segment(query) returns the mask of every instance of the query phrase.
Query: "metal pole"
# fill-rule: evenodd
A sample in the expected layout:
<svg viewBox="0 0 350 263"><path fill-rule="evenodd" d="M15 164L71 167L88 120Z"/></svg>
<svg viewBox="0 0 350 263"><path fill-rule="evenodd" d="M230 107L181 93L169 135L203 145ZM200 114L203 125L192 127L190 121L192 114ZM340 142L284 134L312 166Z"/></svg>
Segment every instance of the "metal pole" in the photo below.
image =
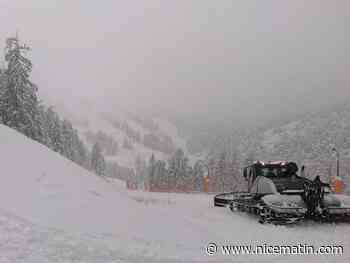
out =
<svg viewBox="0 0 350 263"><path fill-rule="evenodd" d="M335 147L331 150L336 154L336 162L337 176L339 179L340 171L340 167L339 162L340 164L339 158L340 160L340 154L336 148Z"/></svg>
<svg viewBox="0 0 350 263"><path fill-rule="evenodd" d="M340 161L339 158L340 160L340 155L338 151L337 152L337 176L339 179L340 173L340 164L339 166Z"/></svg>
<svg viewBox="0 0 350 263"><path fill-rule="evenodd" d="M170 204L170 174L168 171L168 204Z"/></svg>

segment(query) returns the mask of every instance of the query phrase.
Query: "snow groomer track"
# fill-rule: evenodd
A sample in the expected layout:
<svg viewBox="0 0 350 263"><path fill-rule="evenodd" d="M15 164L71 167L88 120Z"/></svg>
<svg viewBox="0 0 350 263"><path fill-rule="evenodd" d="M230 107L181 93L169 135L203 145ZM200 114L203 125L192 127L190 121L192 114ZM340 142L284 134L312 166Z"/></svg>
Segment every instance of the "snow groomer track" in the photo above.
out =
<svg viewBox="0 0 350 263"><path fill-rule="evenodd" d="M214 196L214 206L219 207L228 207L233 200L234 192L231 192L227 193L222 193Z"/></svg>

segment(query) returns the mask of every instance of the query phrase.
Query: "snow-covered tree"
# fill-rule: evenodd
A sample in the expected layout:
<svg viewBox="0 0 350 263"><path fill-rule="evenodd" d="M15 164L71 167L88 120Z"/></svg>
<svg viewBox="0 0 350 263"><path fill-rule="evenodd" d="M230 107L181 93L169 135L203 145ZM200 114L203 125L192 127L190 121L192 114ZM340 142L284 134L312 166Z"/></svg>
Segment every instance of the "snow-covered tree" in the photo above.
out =
<svg viewBox="0 0 350 263"><path fill-rule="evenodd" d="M81 166L87 168L87 170L89 166L88 162L89 154L84 144L80 139L76 130L73 130L73 136L74 154L74 162L75 162Z"/></svg>
<svg viewBox="0 0 350 263"><path fill-rule="evenodd" d="M63 152L64 156L73 161L74 161L75 153L75 151L73 141L73 132L74 134L73 128L71 124L68 120L64 120L62 124L62 128L61 130L62 134L63 148L64 149Z"/></svg>
<svg viewBox="0 0 350 263"><path fill-rule="evenodd" d="M137 155L135 161L135 172L136 180L138 185L138 189L142 189L144 190L146 182L147 172L147 166L145 160L139 155Z"/></svg>
<svg viewBox="0 0 350 263"><path fill-rule="evenodd" d="M227 177L228 185L228 190L233 191L242 188L243 185L245 185L243 177L242 178L240 168L239 161L239 157L237 151L233 151L230 157L227 161L227 173L228 179Z"/></svg>
<svg viewBox="0 0 350 263"><path fill-rule="evenodd" d="M4 69L0 68L0 104L1 102L2 103L2 101L1 99L4 95L4 93L6 85L6 76L4 72ZM3 123L2 119L3 119L4 112L2 112L6 109L3 107L2 108L2 104L1 104L0 105L0 123Z"/></svg>
<svg viewBox="0 0 350 263"><path fill-rule="evenodd" d="M169 160L168 165L169 173L171 177L172 185L173 186L177 187L182 180L183 182L187 175L188 169L188 159L185 155L182 149L178 149Z"/></svg>
<svg viewBox="0 0 350 263"><path fill-rule="evenodd" d="M4 67L0 67L0 122L45 145L51 149L65 156L80 165L85 167L89 167L89 153L85 147L84 143L80 140L78 134L71 124L68 120L62 121L52 107L46 108L37 96L37 87L31 82L30 77L32 69L32 62L26 57L27 53L30 49L25 45L21 44L17 36L6 40L5 55L5 63ZM116 146L111 142L111 149L115 150Z"/></svg>
<svg viewBox="0 0 350 263"><path fill-rule="evenodd" d="M30 50L26 45L22 45L17 37L13 37L6 40L5 55L6 68L4 73L5 75L5 82L0 99L0 109L2 116L3 123L15 129L33 139L40 141L41 137L40 122L38 108L37 87L30 81L30 74L32 70L32 62L26 57L26 53Z"/></svg>
<svg viewBox="0 0 350 263"><path fill-rule="evenodd" d="M203 187L204 179L204 175L206 174L205 170L206 168L202 161L197 161L194 166L193 169L193 180L194 186L197 191L201 191L204 190L204 185Z"/></svg>
<svg viewBox="0 0 350 263"><path fill-rule="evenodd" d="M50 148L52 148L52 145L51 140L49 134L49 123L47 118L46 109L44 105L43 104L39 104L38 108L39 116L39 122L41 133L41 138L40 142Z"/></svg>
<svg viewBox="0 0 350 263"><path fill-rule="evenodd" d="M216 179L220 182L221 187L221 191L225 191L227 183L226 185L227 164L226 161L226 152L222 152L219 157L216 164L215 171L215 175Z"/></svg>
<svg viewBox="0 0 350 263"><path fill-rule="evenodd" d="M95 143L92 149L91 156L91 168L96 174L101 176L105 175L106 164L105 161L102 151L98 143Z"/></svg>
<svg viewBox="0 0 350 263"><path fill-rule="evenodd" d="M102 149L103 153L108 156L114 156L117 154L119 146L117 141L114 140L113 136L108 135L101 131L99 131L95 133L91 131L87 131L85 134L87 141L92 144L97 143L99 144Z"/></svg>
<svg viewBox="0 0 350 263"><path fill-rule="evenodd" d="M149 160L147 169L148 171L148 181L149 187L152 187L154 183L155 179L156 166L156 162L154 154L152 154Z"/></svg>
<svg viewBox="0 0 350 263"><path fill-rule="evenodd" d="M55 151L63 155L64 155L64 148L62 134L62 128L61 121L59 117L52 107L49 107L46 112L46 118L48 130L48 134L51 142L52 148Z"/></svg>

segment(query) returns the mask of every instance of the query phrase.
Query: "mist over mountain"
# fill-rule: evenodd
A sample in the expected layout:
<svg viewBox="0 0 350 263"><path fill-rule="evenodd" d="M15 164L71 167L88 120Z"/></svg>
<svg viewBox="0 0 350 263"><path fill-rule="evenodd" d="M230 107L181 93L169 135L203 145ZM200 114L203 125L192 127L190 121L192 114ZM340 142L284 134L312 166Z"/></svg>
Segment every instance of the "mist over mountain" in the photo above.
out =
<svg viewBox="0 0 350 263"><path fill-rule="evenodd" d="M172 136L166 131L147 142L148 155L154 150L169 153L179 146L194 154L205 154L211 150L220 151L228 140L240 141L242 134L255 134L259 131L281 126L320 112L330 112L334 108L349 102L350 95L348 70L350 62L350 39L347 31L350 18L348 11L350 6L346 1L329 2L312 0L307 2L299 0L282 3L278 1L211 1L189 2L184 0L168 3L162 1L142 2L106 1L99 3L80 1L46 1L42 3L2 0L0 4L0 16L5 22L0 28L0 44L8 36L16 35L32 48L30 59L34 62L32 81L39 87L38 91L41 98L50 98L51 105L63 105L71 111L66 118L73 118L78 125L92 119L88 137L93 142L97 137L107 146L111 140L99 118L105 119L105 112L114 119L125 119L125 112L132 113L142 120L138 125L146 120L160 119L175 124L176 136ZM144 148L145 144L142 140L144 128L134 129L129 124L129 114L127 124L113 132L124 135L118 137L118 145L123 144L123 136L130 137ZM182 143L170 142L168 137L177 138ZM95 135L100 130L106 134ZM107 152L115 152L114 146Z"/></svg>
<svg viewBox="0 0 350 263"><path fill-rule="evenodd" d="M186 115L168 113L167 117L175 123L181 135L186 138L189 144L189 148L195 152L204 150L215 146L218 139L224 137L229 137L237 133L241 133L245 131L258 129L265 130L285 125L291 122L301 120L311 116L320 116L329 114L334 111L338 111L350 104L350 99L347 91L340 94L335 94L331 90L327 93L319 94L319 93L298 97L292 102L286 95L284 109L279 113L270 110L266 108L256 112L250 116L238 115L234 112L223 112L215 114L209 112L206 114L192 114L190 118ZM264 104L270 105L268 99L265 99L260 102L262 108ZM278 102L283 103L284 98Z"/></svg>

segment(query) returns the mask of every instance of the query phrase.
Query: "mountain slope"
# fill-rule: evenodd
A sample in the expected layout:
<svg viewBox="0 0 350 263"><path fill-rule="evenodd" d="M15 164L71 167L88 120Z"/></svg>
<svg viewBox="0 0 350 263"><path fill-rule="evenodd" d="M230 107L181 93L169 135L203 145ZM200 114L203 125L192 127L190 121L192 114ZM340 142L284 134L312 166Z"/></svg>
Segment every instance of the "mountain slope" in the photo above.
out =
<svg viewBox="0 0 350 263"><path fill-rule="evenodd" d="M272 155L293 155L293 152L301 155L297 158L313 159L322 158L332 158L331 154L331 150L334 146L345 156L349 156L350 152L350 105L327 113L311 115L278 127L266 131L262 136L262 146Z"/></svg>
<svg viewBox="0 0 350 263"><path fill-rule="evenodd" d="M262 159L268 160L275 159L292 160L309 167L308 174L312 177L318 174L322 176L324 180L329 180L328 175L336 173L336 158L332 150L334 147L340 152L340 175L344 177L345 182L349 185L350 181L349 175L350 171L350 105L345 105L331 111L307 116L298 120L293 121L281 126L269 129L262 133L257 135L254 141L258 141L260 146L256 154ZM346 191L350 191L349 186Z"/></svg>
<svg viewBox="0 0 350 263"><path fill-rule="evenodd" d="M106 159L117 163L121 166L131 168L135 168L135 161L138 157L147 162L153 153L157 159L167 159L178 148L182 148L191 160L192 158L188 152L185 141L178 133L176 126L164 119L153 118L132 113L117 107L110 108L102 107L103 109L98 108L89 102L81 102L76 105L69 105L62 103L58 103L54 104L61 115L72 121L74 126L79 132L81 136L90 147L97 141L101 142L98 137L106 137L108 141L100 143L107 146L112 142L118 145L117 150L112 154L107 154L108 150L104 149Z"/></svg>

